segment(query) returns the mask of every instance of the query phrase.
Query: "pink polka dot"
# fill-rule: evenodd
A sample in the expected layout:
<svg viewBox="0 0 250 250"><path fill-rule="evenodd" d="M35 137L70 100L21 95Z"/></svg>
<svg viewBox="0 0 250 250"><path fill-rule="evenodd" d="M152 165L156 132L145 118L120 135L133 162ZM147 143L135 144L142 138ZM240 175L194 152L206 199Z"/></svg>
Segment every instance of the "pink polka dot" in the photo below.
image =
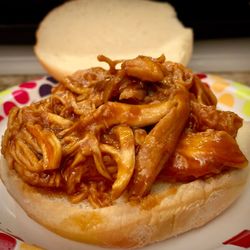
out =
<svg viewBox="0 0 250 250"><path fill-rule="evenodd" d="M8 115L11 109L16 106L13 102L8 101L4 103L3 104L4 113L7 115Z"/></svg>
<svg viewBox="0 0 250 250"><path fill-rule="evenodd" d="M25 83L21 83L19 86L22 88L29 88L27 89L35 88L37 84L34 82L23 82Z"/></svg>
<svg viewBox="0 0 250 250"><path fill-rule="evenodd" d="M17 91L13 91L12 94L17 102L21 104L25 104L28 103L29 99L29 94L24 90L15 90Z"/></svg>

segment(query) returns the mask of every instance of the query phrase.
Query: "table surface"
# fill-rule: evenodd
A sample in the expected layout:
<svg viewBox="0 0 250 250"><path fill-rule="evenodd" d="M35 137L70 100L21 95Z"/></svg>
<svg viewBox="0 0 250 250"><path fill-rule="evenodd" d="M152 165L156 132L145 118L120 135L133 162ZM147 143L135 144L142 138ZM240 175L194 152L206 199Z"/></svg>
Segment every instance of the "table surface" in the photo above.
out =
<svg viewBox="0 0 250 250"><path fill-rule="evenodd" d="M42 76L43 75L0 75L0 91L2 91L8 88L16 85L22 82L28 81L34 79L36 79ZM250 87L250 71L245 71L247 72L207 72L205 73L215 74L227 79L239 82Z"/></svg>

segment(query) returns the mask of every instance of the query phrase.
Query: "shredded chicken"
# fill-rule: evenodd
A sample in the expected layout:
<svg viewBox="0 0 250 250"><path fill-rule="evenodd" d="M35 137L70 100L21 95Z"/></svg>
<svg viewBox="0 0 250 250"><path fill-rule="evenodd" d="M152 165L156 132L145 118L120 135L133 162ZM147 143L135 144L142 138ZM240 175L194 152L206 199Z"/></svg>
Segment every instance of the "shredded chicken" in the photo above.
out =
<svg viewBox="0 0 250 250"><path fill-rule="evenodd" d="M238 129L242 126L242 119L236 114L232 112L228 111L227 112L223 111L216 110L216 106L209 106L195 102L191 102L191 110L193 120L191 121L193 130L201 131L205 131L210 128L218 130L225 131L229 134L234 137L236 137Z"/></svg>
<svg viewBox="0 0 250 250"><path fill-rule="evenodd" d="M51 96L27 107L12 109L9 116L8 126L2 141L2 152L7 161L10 168L14 169L21 178L30 185L54 191L58 190L65 193L73 203L87 200L94 208L109 206L125 192L130 199L141 199L149 193L154 182L159 178L169 181L187 181L219 173L227 168L241 168L245 166L247 161L235 141L238 129L242 126L242 119L232 112L225 112L216 110L217 100L207 85L203 83L190 70L186 69L183 65L166 61L163 54L158 59L142 56L129 60L118 60L114 61L100 54L98 60L109 64L109 70L98 67L85 70L81 70L70 76L53 88Z"/></svg>
<svg viewBox="0 0 250 250"><path fill-rule="evenodd" d="M244 167L247 161L245 157L241 152L234 138L224 131L218 131L209 129L204 132L193 133L189 132L184 133L178 144L174 153L166 164L160 175L161 176L166 179L174 181L189 181L204 176L220 173L223 168L230 168L228 167L240 168Z"/></svg>

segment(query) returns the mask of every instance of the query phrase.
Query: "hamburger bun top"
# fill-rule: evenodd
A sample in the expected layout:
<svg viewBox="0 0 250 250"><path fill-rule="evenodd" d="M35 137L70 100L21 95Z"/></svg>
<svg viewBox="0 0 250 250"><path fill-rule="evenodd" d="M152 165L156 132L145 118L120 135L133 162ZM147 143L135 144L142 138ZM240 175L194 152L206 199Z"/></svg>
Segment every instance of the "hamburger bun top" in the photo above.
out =
<svg viewBox="0 0 250 250"><path fill-rule="evenodd" d="M58 80L62 80L65 76L73 73L79 69L97 66L96 56L99 54L107 55L114 59L132 58L140 54L155 57L165 54L167 60L181 63L186 65L191 57L193 42L192 30L183 26L176 16L176 13L171 4L140 0L141 1L125 0L121 1L111 0L104 1L100 0L77 0L67 2L51 11L40 24L36 34L37 38L37 42L35 46L35 52L40 62L48 72Z"/></svg>

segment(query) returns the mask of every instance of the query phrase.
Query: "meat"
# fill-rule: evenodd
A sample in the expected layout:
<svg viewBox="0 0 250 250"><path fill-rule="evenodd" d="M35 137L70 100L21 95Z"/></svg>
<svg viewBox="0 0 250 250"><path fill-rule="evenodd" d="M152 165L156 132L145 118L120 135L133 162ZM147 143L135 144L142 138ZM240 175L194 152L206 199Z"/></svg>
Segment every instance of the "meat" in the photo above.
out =
<svg viewBox="0 0 250 250"><path fill-rule="evenodd" d="M130 127L122 125L113 128L113 133L118 137L119 145L119 150L109 145L101 144L101 150L106 153L109 153L114 159L116 161L118 170L116 179L112 186L112 193L111 195L113 199L117 199L126 188L133 174L135 165L135 146L133 132Z"/></svg>
<svg viewBox="0 0 250 250"><path fill-rule="evenodd" d="M137 58L130 60L126 60L122 65L122 69L125 71L126 75L130 76L135 77L143 81L158 82L162 81L164 77L164 75L161 66L161 64L156 61L154 61L148 57L142 56L138 56Z"/></svg>
<svg viewBox="0 0 250 250"><path fill-rule="evenodd" d="M238 129L242 126L243 120L236 114L232 112L228 111L224 111L216 110L216 106L208 106L192 101L191 104L191 110L192 118L191 125L195 130L200 131L204 131L209 128L212 129L218 130L225 131L231 135L231 136L236 137Z"/></svg>
<svg viewBox="0 0 250 250"><path fill-rule="evenodd" d="M245 166L246 160L237 145L234 138L242 124L242 119L232 112L223 112L216 109L216 98L208 87L204 84L189 70L182 65L166 61L163 55L158 58L139 56L130 60L113 60L101 55L98 60L108 63L109 71L98 67L79 71L70 76L53 88L51 96L38 102L26 107L12 109L9 116L8 126L2 141L2 152L8 163L26 183L36 187L57 190L66 194L72 202L79 202L87 199L93 207L101 207L110 205L124 193L128 193L130 198L141 199L149 193L152 186L159 177L163 177L169 181L179 180L184 181L219 173L228 168L240 168Z"/></svg>
<svg viewBox="0 0 250 250"><path fill-rule="evenodd" d="M32 164L29 169L30 171L34 171L36 172L40 171L57 169L60 164L62 155L62 152L61 145L58 139L53 132L47 131L48 130L43 130L37 125L32 126L28 124L27 125L27 131L34 137L38 144L41 150L42 157L41 158L42 160L37 161L33 161Z"/></svg>
<svg viewBox="0 0 250 250"><path fill-rule="evenodd" d="M130 189L131 191L131 196L137 197L141 197L147 194L160 171L171 155L174 151L179 138L184 128L189 115L189 109L188 92L182 89L181 91L179 88L169 101L168 113L164 116L150 132L146 137L138 152L136 160L135 173L132 185Z"/></svg>
<svg viewBox="0 0 250 250"><path fill-rule="evenodd" d="M246 158L240 150L234 138L224 131L218 131L210 129L198 133L188 132L184 133L178 144L176 149L170 160L166 163L160 177L172 181L188 181L208 175L220 173L221 171L230 167L239 168L245 167L248 163Z"/></svg>
<svg viewBox="0 0 250 250"><path fill-rule="evenodd" d="M124 123L130 126L135 127L143 127L155 124L156 123L169 112L173 105L168 101L164 101L166 102L152 104L136 105L131 105L122 103L114 102L109 102L99 107L92 116L84 117L80 119L78 123L75 124L74 128L72 127L68 130L73 130L75 129L83 131L87 129L92 130L95 128L108 128L118 124L122 124ZM68 133L67 129L64 131Z"/></svg>
<svg viewBox="0 0 250 250"><path fill-rule="evenodd" d="M217 100L215 96L211 90L208 86L208 85L202 83L198 76L196 76L193 78L193 82L192 86L190 90L195 96L195 98L197 102L205 105L212 106L210 105L216 106L217 102Z"/></svg>

